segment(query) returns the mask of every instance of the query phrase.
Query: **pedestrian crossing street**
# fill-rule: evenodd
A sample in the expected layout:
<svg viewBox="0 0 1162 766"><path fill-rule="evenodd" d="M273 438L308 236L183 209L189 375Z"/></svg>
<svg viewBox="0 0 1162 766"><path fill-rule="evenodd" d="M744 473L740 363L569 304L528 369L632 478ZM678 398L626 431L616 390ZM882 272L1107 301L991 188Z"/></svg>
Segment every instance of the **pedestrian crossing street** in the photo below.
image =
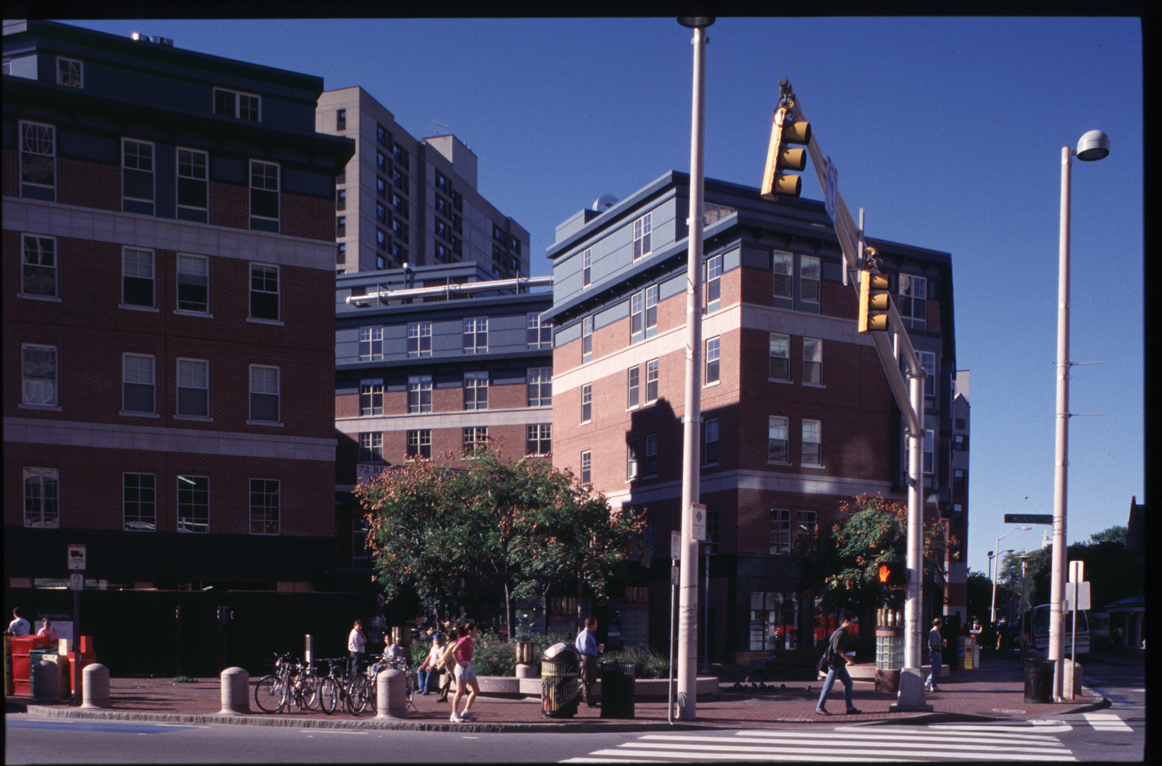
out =
<svg viewBox="0 0 1162 766"><path fill-rule="evenodd" d="M561 763L716 761L948 761L1076 761L1075 755L1055 736L1073 729L1070 725L1057 721L1038 721L1030 723L988 725L972 724L936 724L923 726L840 726L833 729L743 731L714 733L689 732L648 734L614 748L597 750L585 757L569 759Z"/></svg>

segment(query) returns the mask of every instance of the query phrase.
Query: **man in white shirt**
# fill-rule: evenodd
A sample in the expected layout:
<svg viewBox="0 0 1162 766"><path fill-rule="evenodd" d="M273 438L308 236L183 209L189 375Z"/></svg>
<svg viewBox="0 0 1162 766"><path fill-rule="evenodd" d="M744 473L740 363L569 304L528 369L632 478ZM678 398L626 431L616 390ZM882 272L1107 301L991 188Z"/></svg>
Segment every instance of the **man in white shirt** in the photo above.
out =
<svg viewBox="0 0 1162 766"><path fill-rule="evenodd" d="M592 696L592 685L596 682L597 668L597 658L600 648L596 641L595 631L598 623L596 617L590 616L585 619L585 626L579 633L575 641L576 648L581 656L581 678L583 699L589 708L598 707Z"/></svg>
<svg viewBox="0 0 1162 766"><path fill-rule="evenodd" d="M22 616L20 607L13 608L13 616L14 618L8 627L8 632L16 636L26 636L30 634L31 630L31 624Z"/></svg>
<svg viewBox="0 0 1162 766"><path fill-rule="evenodd" d="M362 620L356 620L352 630L349 635L348 648L354 663L353 671L357 672L362 669L366 643L366 635L363 633Z"/></svg>

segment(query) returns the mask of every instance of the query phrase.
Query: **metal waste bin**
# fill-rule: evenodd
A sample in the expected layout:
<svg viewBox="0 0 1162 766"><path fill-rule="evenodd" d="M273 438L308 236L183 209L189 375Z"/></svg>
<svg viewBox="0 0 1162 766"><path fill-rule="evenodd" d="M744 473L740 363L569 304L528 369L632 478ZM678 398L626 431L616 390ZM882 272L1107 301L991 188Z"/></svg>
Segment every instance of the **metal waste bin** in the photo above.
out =
<svg viewBox="0 0 1162 766"><path fill-rule="evenodd" d="M602 701L601 718L616 719L631 719L635 718L636 670L634 663L608 661L600 663L599 675L601 683L601 697Z"/></svg>
<svg viewBox="0 0 1162 766"><path fill-rule="evenodd" d="M553 718L571 718L576 715L581 697L578 680L580 676L580 658L574 646L565 642L559 642L550 646L541 656L542 698L542 715Z"/></svg>
<svg viewBox="0 0 1162 766"><path fill-rule="evenodd" d="M1024 701L1033 702L1048 703L1052 701L1052 689L1054 666L1053 661L1042 659L1025 659Z"/></svg>

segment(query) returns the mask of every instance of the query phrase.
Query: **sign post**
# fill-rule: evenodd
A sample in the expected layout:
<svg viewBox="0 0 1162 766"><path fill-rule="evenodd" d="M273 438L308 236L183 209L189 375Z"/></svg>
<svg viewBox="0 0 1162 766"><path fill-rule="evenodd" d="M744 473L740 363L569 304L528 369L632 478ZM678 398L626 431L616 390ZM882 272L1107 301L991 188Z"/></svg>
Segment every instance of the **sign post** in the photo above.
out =
<svg viewBox="0 0 1162 766"><path fill-rule="evenodd" d="M80 607L80 594L84 586L84 572L86 565L86 546L78 544L68 544L67 566L70 571L70 587L73 591L74 597L73 619L74 623L73 644L72 682L73 690L73 706L81 706L81 650L80 645L81 625L79 617Z"/></svg>

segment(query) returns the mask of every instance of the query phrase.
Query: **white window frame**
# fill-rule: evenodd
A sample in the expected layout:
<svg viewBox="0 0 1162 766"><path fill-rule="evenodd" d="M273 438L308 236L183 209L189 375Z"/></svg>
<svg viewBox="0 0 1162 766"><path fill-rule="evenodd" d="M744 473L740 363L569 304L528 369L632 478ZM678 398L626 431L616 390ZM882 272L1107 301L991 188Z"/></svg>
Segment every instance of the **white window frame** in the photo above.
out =
<svg viewBox="0 0 1162 766"><path fill-rule="evenodd" d="M209 476L179 474L176 478L176 505L177 533L205 534L209 532L210 518L210 481ZM205 520L199 520L197 511L204 508ZM199 502L198 494L201 490L205 493L204 503ZM183 502L183 493L188 493L188 498ZM183 482L191 486L183 490ZM189 511L189 515L183 516L183 510ZM203 490L198 489L199 484L203 486Z"/></svg>
<svg viewBox="0 0 1162 766"><path fill-rule="evenodd" d="M705 289L707 313L717 311L721 306L721 282L724 264L722 254L706 259L706 291Z"/></svg>
<svg viewBox="0 0 1162 766"><path fill-rule="evenodd" d="M632 410L637 409L640 405L640 365L635 365L627 369L627 410Z"/></svg>
<svg viewBox="0 0 1162 766"><path fill-rule="evenodd" d="M533 312L526 315L526 339L527 345L531 348L552 348L552 324L542 322L540 313Z"/></svg>
<svg viewBox="0 0 1162 766"><path fill-rule="evenodd" d="M56 158L55 125L29 121L19 121L20 134L21 186L25 185L53 190L55 202L56 180ZM26 157L48 157L47 161L41 162L50 166L51 183L45 183L27 180L26 176L29 172L26 168Z"/></svg>
<svg viewBox="0 0 1162 766"><path fill-rule="evenodd" d="M58 350L56 346L41 344L22 344L22 407L59 409L59 361ZM29 351L51 351L51 376L35 369L30 371L30 367L46 363L38 360L30 362Z"/></svg>
<svg viewBox="0 0 1162 766"><path fill-rule="evenodd" d="M791 511L787 509L771 509L770 555L783 555L789 553L791 549Z"/></svg>
<svg viewBox="0 0 1162 766"><path fill-rule="evenodd" d="M248 424L263 425L281 425L281 368L277 366L250 364L249 369L249 415ZM254 405L256 396L265 397L274 397L275 420L263 420L255 418Z"/></svg>
<svg viewBox="0 0 1162 766"><path fill-rule="evenodd" d="M790 465L789 434L789 417L772 415L768 419L768 451L767 464ZM783 454L781 459L772 458L776 445L780 446Z"/></svg>
<svg viewBox="0 0 1162 766"><path fill-rule="evenodd" d="M374 431L372 432L359 432L359 448L360 452L358 462L362 464L375 463L380 463L384 462L383 455L383 431Z"/></svg>
<svg viewBox="0 0 1162 766"><path fill-rule="evenodd" d="M804 418L802 421L801 466L812 467L823 467L822 420ZM809 462L808 445L815 445L817 454L817 462Z"/></svg>
<svg viewBox="0 0 1162 766"><path fill-rule="evenodd" d="M84 62L79 60L62 56L57 56L55 73L56 77L56 84L80 89L84 89ZM62 71L62 64L67 65Z"/></svg>
<svg viewBox="0 0 1162 766"><path fill-rule="evenodd" d="M211 108L212 114L250 121L261 122L262 97L256 94L242 92L224 88L213 87L212 92L212 103ZM218 110L218 92L232 94L232 114L221 114ZM246 116L243 115L244 108L242 103L243 97L253 100L257 103L245 105ZM249 114L252 109L255 114L252 118Z"/></svg>
<svg viewBox="0 0 1162 766"><path fill-rule="evenodd" d="M24 509L23 513L24 527L41 528L60 528L60 485L59 468L24 467L23 472L23 487ZM37 514L29 514L34 507L38 510ZM29 493L31 488L38 488L37 492Z"/></svg>
<svg viewBox="0 0 1162 766"><path fill-rule="evenodd" d="M705 421L703 431L704 435L703 454L703 464L707 466L717 465L720 460L719 450L720 448L720 421L717 417ZM715 445L714 450L715 453L712 460L710 454L710 444Z"/></svg>
<svg viewBox="0 0 1162 766"><path fill-rule="evenodd" d="M409 357L424 357L432 355L432 322L428 321L408 322L408 340L407 352Z"/></svg>
<svg viewBox="0 0 1162 766"><path fill-rule="evenodd" d="M20 297L59 302L58 272L59 258L56 238L33 234L21 234L22 257ZM43 275L46 288L48 282L47 277L51 277L51 292L30 292L29 287L40 288L35 279L36 275Z"/></svg>
<svg viewBox="0 0 1162 766"><path fill-rule="evenodd" d="M817 256L800 255L800 266L799 270L800 280L800 286L799 293L801 302L821 305L822 275L821 258ZM814 297L809 297L810 292L814 292ZM814 287L809 289L810 283L814 283Z"/></svg>
<svg viewBox="0 0 1162 766"><path fill-rule="evenodd" d="M632 251L632 260L635 262L648 255L652 252L652 211L634 220L632 227L633 242Z"/></svg>
<svg viewBox="0 0 1162 766"><path fill-rule="evenodd" d="M532 456L543 457L551 454L552 425L548 423L527 424L526 433L526 456Z"/></svg>
<svg viewBox="0 0 1162 766"><path fill-rule="evenodd" d="M824 343L822 339L803 337L803 385L819 387L824 387L823 374L823 347Z"/></svg>
<svg viewBox="0 0 1162 766"><path fill-rule="evenodd" d="M121 415L157 417L156 356L149 354L143 354L126 352L122 354L122 406ZM127 406L127 395L130 386L149 387L151 397L151 408L147 410L130 410ZM144 364L144 360L148 360L148 365Z"/></svg>
<svg viewBox="0 0 1162 766"><path fill-rule="evenodd" d="M176 361L176 384L175 417L212 421L209 415L209 360L178 357ZM204 413L182 412L183 390L192 391L201 391L204 399Z"/></svg>
<svg viewBox="0 0 1162 766"><path fill-rule="evenodd" d="M384 359L383 344L384 326L364 326L360 328L359 347L359 361L378 361Z"/></svg>
<svg viewBox="0 0 1162 766"><path fill-rule="evenodd" d="M156 265L156 255L154 250L135 247L122 247L122 292L120 308L141 310L142 309L157 310ZM128 286L130 280L139 280L143 284L148 281L149 293L149 303L131 303L128 299Z"/></svg>
<svg viewBox="0 0 1162 766"><path fill-rule="evenodd" d="M592 360L593 337L594 319L592 316L587 316L582 319L581 337L582 339L582 363L586 363Z"/></svg>
<svg viewBox="0 0 1162 766"><path fill-rule="evenodd" d="M417 375L408 377L408 414L415 414L428 413L432 412L432 396L433 384L431 375ZM427 401L425 402L425 393Z"/></svg>
<svg viewBox="0 0 1162 766"><path fill-rule="evenodd" d="M175 202L178 210L191 210L208 215L209 201L209 183L208 176L209 156L208 152L178 146L176 152ZM204 187L205 204L201 206L181 202L183 180L189 185L198 184ZM187 161L183 163L183 154L189 155ZM194 159L200 157L200 163ZM201 177L197 175L200 169Z"/></svg>
<svg viewBox="0 0 1162 766"><path fill-rule="evenodd" d="M658 322L657 311L660 289L658 285L651 285L645 289L644 334L647 339L656 335Z"/></svg>
<svg viewBox="0 0 1162 766"><path fill-rule="evenodd" d="M818 515L817 511L811 510L799 510L797 513L797 525L794 533L799 536L814 536L818 526Z"/></svg>
<svg viewBox="0 0 1162 766"><path fill-rule="evenodd" d="M591 284L592 258L592 248L588 248L582 252L582 286L586 287Z"/></svg>
<svg viewBox="0 0 1162 766"><path fill-rule="evenodd" d="M638 479L640 467L639 440L635 438L627 440L627 464L626 481L629 482Z"/></svg>
<svg viewBox="0 0 1162 766"><path fill-rule="evenodd" d="M121 144L122 188L122 201L142 202L154 204L156 200L156 147L153 142L132 138L123 137ZM149 197L132 196L127 192L126 173L135 173L148 174L150 183ZM148 147L148 158L140 151L131 155L129 151L130 143L139 147Z"/></svg>
<svg viewBox="0 0 1162 766"><path fill-rule="evenodd" d="M463 320L463 353L486 353L488 349L488 317L470 317Z"/></svg>
<svg viewBox="0 0 1162 766"><path fill-rule="evenodd" d="M592 458L591 451L587 450L581 452L580 461L579 479L582 485L589 487L592 483Z"/></svg>
<svg viewBox="0 0 1162 766"><path fill-rule="evenodd" d="M466 455L470 452L487 445L488 433L488 426L465 426L462 430L462 452Z"/></svg>
<svg viewBox="0 0 1162 766"><path fill-rule="evenodd" d="M658 359L653 359L646 362L646 404L650 404L658 400L660 394L659 390L660 368Z"/></svg>
<svg viewBox="0 0 1162 766"><path fill-rule="evenodd" d="M383 379L366 379L360 381L359 406L361 417L383 415L384 399L384 384Z"/></svg>
<svg viewBox="0 0 1162 766"><path fill-rule="evenodd" d="M785 334L773 332L769 334L770 364L768 368L768 380L787 383L791 382L790 345L790 336ZM781 360L785 366L786 372L785 377L775 377L775 359Z"/></svg>
<svg viewBox="0 0 1162 766"><path fill-rule="evenodd" d="M156 531L157 523L157 478L155 473L123 472L122 492L123 526L123 531ZM148 501L144 499L145 489L139 484L134 488L138 493L137 498L131 502L130 495L129 477L139 477L150 477L154 481L150 489L152 496ZM145 505L152 509L152 523L144 521L144 517L139 510ZM139 509L132 522L129 510L132 502Z"/></svg>
<svg viewBox="0 0 1162 766"><path fill-rule="evenodd" d="M250 535L279 536L281 527L281 481L276 479L251 478L249 483ZM253 505L256 494L266 501L257 506ZM274 502L269 502L272 497Z"/></svg>
<svg viewBox="0 0 1162 766"><path fill-rule="evenodd" d="M179 253L176 258L176 308L174 313L179 314L204 316L212 318L209 312L209 270L210 262L208 257L203 256ZM183 286L193 289L203 287L205 291L205 300L201 303L191 300L188 295L184 300L182 294ZM183 268L195 263L200 264L200 271ZM183 307L183 303L190 305L201 305L202 309ZM197 284L201 280L205 285Z"/></svg>
<svg viewBox="0 0 1162 766"><path fill-rule="evenodd" d="M463 409L467 411L488 410L488 398L489 376L488 371L473 371L463 373Z"/></svg>
<svg viewBox="0 0 1162 766"><path fill-rule="evenodd" d="M924 388L924 396L930 398L935 397L936 393L935 377L936 363L935 353L931 352L917 350L917 355L922 367L925 371Z"/></svg>
<svg viewBox="0 0 1162 766"><path fill-rule="evenodd" d="M249 163L249 208L249 217L278 222L281 218L281 168L279 164L261 160L251 159ZM262 194L269 193L274 195L276 212L274 216L265 215L254 212L254 196L256 192ZM274 168L274 174L270 175L270 168ZM256 185L256 180L261 181L261 185ZM261 170L261 173L256 174L256 170Z"/></svg>
<svg viewBox="0 0 1162 766"><path fill-rule="evenodd" d="M587 383L582 385L581 390L581 424L592 422L592 383Z"/></svg>
<svg viewBox="0 0 1162 766"><path fill-rule="evenodd" d="M552 406L552 367L533 367L527 369L527 407L539 407Z"/></svg>
<svg viewBox="0 0 1162 766"><path fill-rule="evenodd" d="M705 366L704 386L717 385L720 381L720 357L721 339L719 335L706 340L705 345Z"/></svg>
<svg viewBox="0 0 1162 766"><path fill-rule="evenodd" d="M901 318L908 322L911 329L925 329L927 316L927 294L928 278L923 276L910 274L901 272L898 276L897 292L899 297L897 304ZM917 302L920 304L918 311Z"/></svg>
<svg viewBox="0 0 1162 766"><path fill-rule="evenodd" d="M413 459L417 456L430 459L431 455L432 444L431 429L413 429L406 432L407 443L406 452L407 459Z"/></svg>
<svg viewBox="0 0 1162 766"><path fill-rule="evenodd" d="M281 270L278 265L265 263L251 262L249 266L249 302L248 307L249 315L247 320L252 322L281 324ZM259 316L255 316L254 296L273 296L275 314L274 318ZM269 289L272 278L273 274L273 290ZM260 281L256 287L256 279Z"/></svg>
<svg viewBox="0 0 1162 766"><path fill-rule="evenodd" d="M782 251L774 251L772 255L772 266L773 280L772 289L774 298L784 300L794 300L794 257L793 253ZM785 288L780 291L780 287Z"/></svg>

